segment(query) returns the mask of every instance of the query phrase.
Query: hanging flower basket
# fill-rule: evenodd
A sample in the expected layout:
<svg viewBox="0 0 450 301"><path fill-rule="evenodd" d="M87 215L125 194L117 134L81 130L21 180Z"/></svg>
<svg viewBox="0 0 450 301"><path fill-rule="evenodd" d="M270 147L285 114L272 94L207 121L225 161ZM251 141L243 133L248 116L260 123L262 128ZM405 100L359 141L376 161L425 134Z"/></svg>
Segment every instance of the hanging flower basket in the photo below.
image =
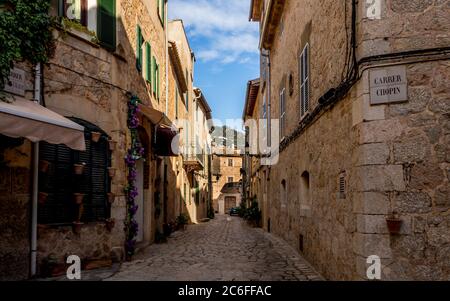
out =
<svg viewBox="0 0 450 301"><path fill-rule="evenodd" d="M84 171L85 165L84 163L80 164L76 164L72 165L74 166L74 173L77 175L82 175Z"/></svg>
<svg viewBox="0 0 450 301"><path fill-rule="evenodd" d="M39 204L45 204L45 201L46 203L48 197L48 193L43 192L39 192L38 196L38 200Z"/></svg>
<svg viewBox="0 0 450 301"><path fill-rule="evenodd" d="M100 140L101 134L100 132L91 132L91 140L96 143Z"/></svg>
<svg viewBox="0 0 450 301"><path fill-rule="evenodd" d="M116 173L116 169L111 167L109 168L108 169L108 173L110 178L111 178L115 177Z"/></svg>
<svg viewBox="0 0 450 301"><path fill-rule="evenodd" d="M39 163L39 171L43 173L47 173L50 165L50 162L45 160L40 160Z"/></svg>
<svg viewBox="0 0 450 301"><path fill-rule="evenodd" d="M79 193L74 193L74 200L77 205L81 205L83 203L84 195L85 194Z"/></svg>
<svg viewBox="0 0 450 301"><path fill-rule="evenodd" d="M115 194L111 192L112 193L109 193L107 194L108 198L108 202L111 204L113 204L115 200L116 195Z"/></svg>
<svg viewBox="0 0 450 301"><path fill-rule="evenodd" d="M81 232L82 226L85 224L81 222L76 221L78 222L73 222L72 225L72 229L75 234L80 234Z"/></svg>
<svg viewBox="0 0 450 301"><path fill-rule="evenodd" d="M108 140L109 146L110 151L114 151L116 149L117 143L117 142L112 140Z"/></svg>
<svg viewBox="0 0 450 301"><path fill-rule="evenodd" d="M108 231L110 231L114 228L115 224L115 219L113 218L108 218L110 219L106 219L105 224Z"/></svg>

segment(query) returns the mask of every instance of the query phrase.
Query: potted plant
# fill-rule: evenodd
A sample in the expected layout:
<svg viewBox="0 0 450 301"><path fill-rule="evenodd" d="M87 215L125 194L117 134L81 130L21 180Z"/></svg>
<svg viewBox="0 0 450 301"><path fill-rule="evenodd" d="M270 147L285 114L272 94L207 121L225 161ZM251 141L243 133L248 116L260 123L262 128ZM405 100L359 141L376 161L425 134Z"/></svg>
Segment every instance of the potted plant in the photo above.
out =
<svg viewBox="0 0 450 301"><path fill-rule="evenodd" d="M402 223L402 220L401 220L396 212L394 212L390 214L386 219L388 229L391 234L398 234L400 231Z"/></svg>
<svg viewBox="0 0 450 301"><path fill-rule="evenodd" d="M81 175L83 174L86 163L79 163L81 164L76 164L72 165L74 166L74 173L77 175Z"/></svg>
<svg viewBox="0 0 450 301"><path fill-rule="evenodd" d="M113 218L109 218L105 220L105 224L108 231L110 231L114 228L115 224L115 219Z"/></svg>
<svg viewBox="0 0 450 301"><path fill-rule="evenodd" d="M109 177L111 178L115 177L116 171L116 169L112 167L109 167L108 170Z"/></svg>
<svg viewBox="0 0 450 301"><path fill-rule="evenodd" d="M111 204L114 203L116 195L114 194L116 193L109 192L111 193L107 193L108 198L108 202Z"/></svg>
<svg viewBox="0 0 450 301"><path fill-rule="evenodd" d="M82 226L85 224L79 221L74 221L72 224L72 229L75 234L80 234L81 232Z"/></svg>
<svg viewBox="0 0 450 301"><path fill-rule="evenodd" d="M77 205L79 205L83 203L84 195L85 194L79 193L74 193L73 196L74 196L74 200Z"/></svg>
<svg viewBox="0 0 450 301"><path fill-rule="evenodd" d="M96 143L97 142L100 140L101 134L100 132L91 132L91 140Z"/></svg>
<svg viewBox="0 0 450 301"><path fill-rule="evenodd" d="M49 168L50 162L45 160L40 160L39 163L39 168L40 172L45 173L47 173Z"/></svg>
<svg viewBox="0 0 450 301"><path fill-rule="evenodd" d="M109 146L110 151L114 151L116 148L117 142L112 140L113 139L110 139L108 140Z"/></svg>
<svg viewBox="0 0 450 301"><path fill-rule="evenodd" d="M46 203L48 197L48 193L43 192L39 192L38 197L38 202L41 204L45 204L45 201Z"/></svg>
<svg viewBox="0 0 450 301"><path fill-rule="evenodd" d="M186 230L188 222L188 216L187 218L186 214L182 213L177 217L176 222L178 226L178 228L182 230Z"/></svg>

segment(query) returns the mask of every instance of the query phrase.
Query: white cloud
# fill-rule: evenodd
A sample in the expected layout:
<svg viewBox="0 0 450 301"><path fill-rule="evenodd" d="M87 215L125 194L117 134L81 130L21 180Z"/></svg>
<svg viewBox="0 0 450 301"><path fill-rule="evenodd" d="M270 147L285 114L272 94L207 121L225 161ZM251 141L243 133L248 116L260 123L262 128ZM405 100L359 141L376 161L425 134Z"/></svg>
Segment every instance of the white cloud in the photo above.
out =
<svg viewBox="0 0 450 301"><path fill-rule="evenodd" d="M256 23L249 22L248 19L250 0L173 0L169 2L169 11L171 19L182 19L190 36L206 39L207 43L205 43L195 56L202 61L210 61L214 60L226 64L234 62L245 62L250 54L258 54L258 27Z"/></svg>

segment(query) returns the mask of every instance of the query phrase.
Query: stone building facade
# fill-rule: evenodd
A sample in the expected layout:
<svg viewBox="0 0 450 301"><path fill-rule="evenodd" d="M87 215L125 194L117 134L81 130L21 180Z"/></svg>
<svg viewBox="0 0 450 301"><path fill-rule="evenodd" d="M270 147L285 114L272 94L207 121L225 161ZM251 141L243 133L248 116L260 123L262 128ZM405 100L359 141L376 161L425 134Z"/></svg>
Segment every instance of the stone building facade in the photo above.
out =
<svg viewBox="0 0 450 301"><path fill-rule="evenodd" d="M129 174L125 160L132 138L128 125L128 104L133 94L140 99L137 138L144 150L144 156L136 163L137 209L135 217L138 225L137 250L155 241L181 212L189 210L180 207L183 163L172 148L172 142L177 143L182 127L176 123L176 103L173 97L175 78L170 56L169 37L170 24L167 20L167 1L118 0L114 1L65 1L53 0L51 14L61 18L61 28L55 30L56 44L55 55L42 70L43 87L41 105L84 128L86 151L79 152L62 145L56 145L41 141L39 145L39 166L45 162L48 168L40 170L37 185L42 202L38 204L37 250L37 275L48 276L48 261L60 267L56 272L65 273L64 266L67 255L79 255L85 268L124 260L125 233L123 225L127 215L126 195L124 190L127 186ZM31 181L33 146L29 140L20 140L10 142L10 147L2 149L1 186L2 194L0 212L2 228L0 250L0 279L26 279L30 276L30 236L32 185ZM194 107L195 93L192 85L194 55L187 47L180 59L190 72L188 85L188 100ZM19 66L25 70L26 91L34 91L34 74L32 66ZM83 205L69 205L81 196ZM188 117L188 108L179 111L183 118ZM75 165L84 167L80 175L76 173ZM32 99L32 93L28 92L25 98ZM193 135L197 129L191 125Z"/></svg>
<svg viewBox="0 0 450 301"><path fill-rule="evenodd" d="M213 207L216 213L225 214L228 208L229 209L240 205L241 196L237 197L234 192L232 196L233 199L228 199L229 204L227 206L225 198L222 194L222 189L229 183L242 183L242 177L241 170L243 166L243 159L239 149L217 146L213 147L212 164L212 185L213 189L212 193Z"/></svg>
<svg viewBox="0 0 450 301"><path fill-rule="evenodd" d="M261 23L261 78L258 107L245 115L249 118L256 114L280 126L280 140L270 142L280 145L278 164L264 166L252 175L250 181L263 183L254 189L263 199L264 228L280 236L301 252L327 279L344 280L367 280L367 258L373 254L382 259L382 280L449 280L449 179L448 142L449 104L449 43L450 13L448 1L330 1L264 1L252 0L250 19ZM400 233L387 227L392 214L401 224Z"/></svg>

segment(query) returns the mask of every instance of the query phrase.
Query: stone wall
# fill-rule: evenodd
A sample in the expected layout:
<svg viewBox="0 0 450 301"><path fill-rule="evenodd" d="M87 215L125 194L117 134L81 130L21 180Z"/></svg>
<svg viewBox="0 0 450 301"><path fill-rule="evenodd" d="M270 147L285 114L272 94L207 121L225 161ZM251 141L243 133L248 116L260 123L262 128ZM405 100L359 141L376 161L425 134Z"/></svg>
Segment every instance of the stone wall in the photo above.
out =
<svg viewBox="0 0 450 301"><path fill-rule="evenodd" d="M448 280L449 207L448 123L449 119L448 94L449 60L442 59L431 62L421 62L411 59L406 62L408 84L408 101L404 103L370 106L369 87L369 70L361 71L361 77L345 98L324 112L293 142L282 151L278 164L262 169L256 181L262 180L258 190L263 199L264 228L280 236L296 248L328 279L341 280L366 280L367 256L376 255L382 259L382 280ZM280 116L279 93L284 87L289 92L286 98L287 134L296 129L300 120L298 56L306 42L310 43L311 93L310 112L318 105L318 98L342 81L345 62L346 47L344 4L339 2L306 1L286 1L282 17L271 50L271 85L260 91L267 96L271 92L271 115L275 120ZM392 1L382 1L384 7L382 20L369 20L362 15L365 3L360 1L358 9L358 56L363 56L444 46L448 44L448 9L449 1ZM386 219L392 211L398 212L403 223L400 234L394 235L387 231ZM344 192L340 193L341 178ZM262 191L267 191L267 202ZM393 61L384 61L388 66ZM292 86L289 79L292 75Z"/></svg>

